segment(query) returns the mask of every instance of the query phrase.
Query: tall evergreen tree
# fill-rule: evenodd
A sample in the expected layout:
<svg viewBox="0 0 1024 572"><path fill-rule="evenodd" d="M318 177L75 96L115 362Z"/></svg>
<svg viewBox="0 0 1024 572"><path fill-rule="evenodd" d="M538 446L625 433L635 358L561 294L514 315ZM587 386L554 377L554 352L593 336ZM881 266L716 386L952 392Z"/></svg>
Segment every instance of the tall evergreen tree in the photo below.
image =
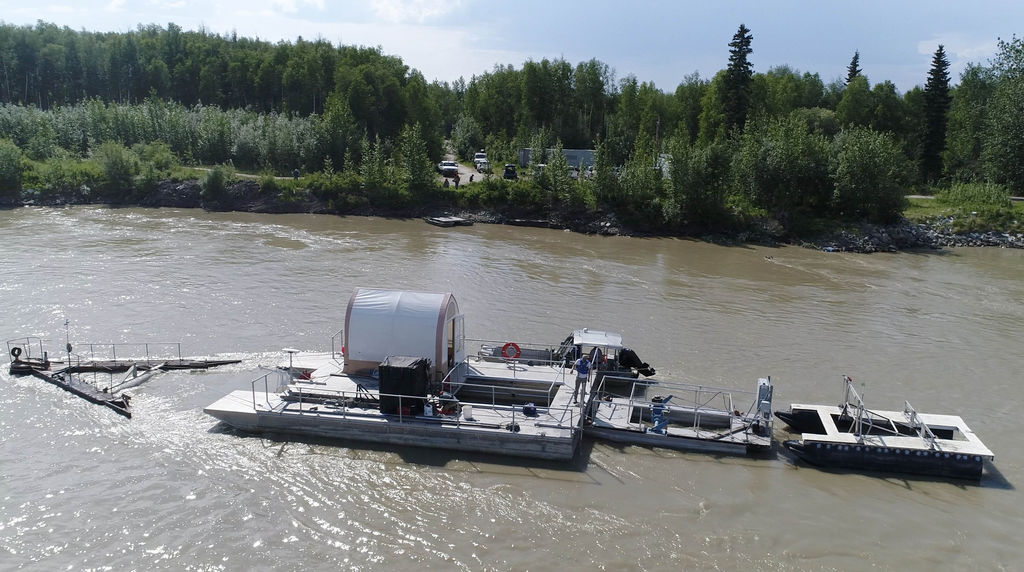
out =
<svg viewBox="0 0 1024 572"><path fill-rule="evenodd" d="M862 74L862 70L859 66L859 51L855 51L850 63L847 68L847 74L846 83L847 85L855 78Z"/></svg>
<svg viewBox="0 0 1024 572"><path fill-rule="evenodd" d="M748 59L749 54L752 53L751 42L753 38L749 29L742 23L729 44L730 49L729 64L726 72L722 95L725 114L725 125L727 129L737 128L742 130L746 120L751 98L752 70L752 65Z"/></svg>
<svg viewBox="0 0 1024 572"><path fill-rule="evenodd" d="M933 182L941 176L943 167L942 153L945 148L946 132L948 120L948 112L951 100L949 92L949 63L943 45L939 45L934 55L924 93L925 126L922 143L920 165L922 180L926 182Z"/></svg>

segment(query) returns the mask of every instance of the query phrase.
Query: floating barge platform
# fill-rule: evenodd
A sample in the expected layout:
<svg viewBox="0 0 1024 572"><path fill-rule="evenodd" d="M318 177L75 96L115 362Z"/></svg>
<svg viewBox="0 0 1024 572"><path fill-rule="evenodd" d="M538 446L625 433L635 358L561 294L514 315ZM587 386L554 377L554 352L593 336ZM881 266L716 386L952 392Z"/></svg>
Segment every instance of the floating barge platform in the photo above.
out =
<svg viewBox="0 0 1024 572"><path fill-rule="evenodd" d="M381 392L381 377L343 374L343 359L334 358L315 370L308 379L296 378L286 381L280 391L272 391L279 374L269 373L255 380L249 390L237 390L206 407L204 412L236 428L255 433L270 432L305 435L396 445L491 453L542 459L567 460L574 456L581 434L582 419L580 406L572 407L568 402L570 396L562 390L565 376L549 366L516 366L517 377L527 385L542 385L546 389L520 388L517 394L539 401L549 394L555 397L547 405L525 410L522 406L463 402L450 393L429 397ZM473 384L477 390L506 391L502 385L487 386L478 382ZM396 406L390 413L381 403L389 400Z"/></svg>
<svg viewBox="0 0 1024 572"><path fill-rule="evenodd" d="M799 459L812 465L861 471L912 474L955 479L978 480L982 477L985 462L994 460L994 455L959 416L919 413L906 401L902 411L868 410L855 390L849 377L843 376L845 387L843 402L839 406L792 404L789 411L776 412L776 416L802 435L799 439L785 441L783 445Z"/></svg>
<svg viewBox="0 0 1024 572"><path fill-rule="evenodd" d="M236 390L205 408L204 412L235 428L254 433L271 432L565 461L575 456L582 435L645 446L708 449L739 454L771 448L771 383L766 377L750 395L751 406L738 411L731 392L708 387L658 384L658 390L674 393L647 398L650 381L639 381L639 374L652 375L655 370L622 345L619 334L581 329L552 347L510 342L482 342L477 353L467 355L461 315L451 294L416 293L357 288L350 301L341 335L343 352L307 354L288 348L289 365L253 380L249 389ZM592 356L595 364L580 395L574 395L576 376L573 365L580 355ZM719 398L723 409L712 408Z"/></svg>

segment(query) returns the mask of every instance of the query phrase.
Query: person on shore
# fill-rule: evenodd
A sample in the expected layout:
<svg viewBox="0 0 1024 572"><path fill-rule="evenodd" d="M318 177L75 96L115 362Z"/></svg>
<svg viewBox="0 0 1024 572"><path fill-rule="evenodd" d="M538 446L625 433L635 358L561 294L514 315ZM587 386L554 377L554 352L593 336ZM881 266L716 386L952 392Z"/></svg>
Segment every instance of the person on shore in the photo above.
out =
<svg viewBox="0 0 1024 572"><path fill-rule="evenodd" d="M572 397L574 404L578 403L577 394L582 398L585 396L586 386L589 376L589 372L591 363L587 355L582 355L574 364L572 368L576 373L576 382Z"/></svg>
<svg viewBox="0 0 1024 572"><path fill-rule="evenodd" d="M449 188L449 182L447 178L444 178L443 187L445 188Z"/></svg>
<svg viewBox="0 0 1024 572"><path fill-rule="evenodd" d="M455 189L459 189L460 178L458 174L456 174L453 179Z"/></svg>

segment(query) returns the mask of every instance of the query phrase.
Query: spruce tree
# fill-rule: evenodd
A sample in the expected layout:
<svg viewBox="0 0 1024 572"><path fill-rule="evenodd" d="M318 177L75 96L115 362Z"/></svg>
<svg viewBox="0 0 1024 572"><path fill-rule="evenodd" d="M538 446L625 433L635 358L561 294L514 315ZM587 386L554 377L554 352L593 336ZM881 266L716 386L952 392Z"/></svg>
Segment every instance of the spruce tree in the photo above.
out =
<svg viewBox="0 0 1024 572"><path fill-rule="evenodd" d="M862 70L859 66L859 51L855 51L850 63L847 68L846 86L855 78L862 74Z"/></svg>
<svg viewBox="0 0 1024 572"><path fill-rule="evenodd" d="M722 95L726 129L730 130L734 128L743 129L750 104L752 77L752 65L747 58L752 51L751 45L752 37L749 30L742 23L729 44L730 48L729 64L726 72Z"/></svg>
<svg viewBox="0 0 1024 572"><path fill-rule="evenodd" d="M948 112L951 100L949 93L949 63L943 45L939 45L934 55L931 68L924 91L924 108L925 122L920 163L922 181L933 182L941 177L943 169L942 153L945 148L946 131L948 120Z"/></svg>

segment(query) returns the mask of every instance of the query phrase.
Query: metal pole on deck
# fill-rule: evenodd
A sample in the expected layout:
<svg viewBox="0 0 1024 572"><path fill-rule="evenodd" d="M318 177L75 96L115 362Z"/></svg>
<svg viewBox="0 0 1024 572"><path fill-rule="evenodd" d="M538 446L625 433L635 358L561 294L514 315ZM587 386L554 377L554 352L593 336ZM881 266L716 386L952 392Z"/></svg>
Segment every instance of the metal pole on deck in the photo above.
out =
<svg viewBox="0 0 1024 572"><path fill-rule="evenodd" d="M72 347L69 340L69 320L65 317L66 342L66 348L68 357L67 362L66 371L70 377L71 355Z"/></svg>
<svg viewBox="0 0 1024 572"><path fill-rule="evenodd" d="M290 381L294 378L293 365L293 355L299 352L299 349L291 348L282 348L284 352L288 353L289 359L289 365L288 370Z"/></svg>

